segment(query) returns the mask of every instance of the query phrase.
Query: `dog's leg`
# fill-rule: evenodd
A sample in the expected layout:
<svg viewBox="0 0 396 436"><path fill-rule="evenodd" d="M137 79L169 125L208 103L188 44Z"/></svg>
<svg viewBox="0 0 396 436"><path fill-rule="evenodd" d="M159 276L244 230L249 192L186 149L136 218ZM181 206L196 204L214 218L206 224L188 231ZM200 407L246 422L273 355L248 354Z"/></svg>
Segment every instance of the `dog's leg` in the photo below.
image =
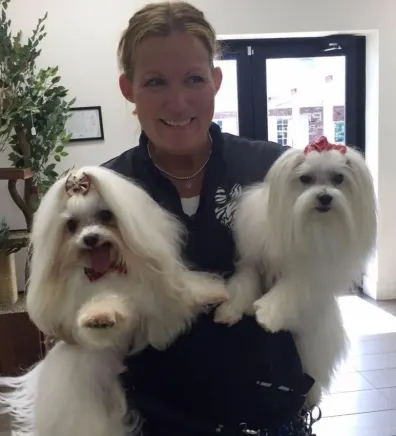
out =
<svg viewBox="0 0 396 436"><path fill-rule="evenodd" d="M321 356L315 354L320 350L316 350L313 341L313 332L305 331L298 334L294 335L296 345L302 364L304 372L314 378L315 382L307 396L306 407L311 408L320 404L323 394L324 384L328 384L329 380L329 376L326 370L320 367L321 361Z"/></svg>
<svg viewBox="0 0 396 436"><path fill-rule="evenodd" d="M226 290L224 282L219 278L207 277L206 274L202 274L194 272L194 277L186 278L186 288L188 292L187 300L194 306L201 308L222 303L228 299L228 294Z"/></svg>
<svg viewBox="0 0 396 436"><path fill-rule="evenodd" d="M107 350L93 351L85 349L79 346L71 345L60 342L48 353L45 359L41 362L42 368L34 403L34 411L36 432L36 436L88 436L126 436L126 431L122 432L125 415L125 399L119 395L120 389L118 377L120 363L117 355Z"/></svg>
<svg viewBox="0 0 396 436"><path fill-rule="evenodd" d="M250 315L254 315L253 303L261 296L260 279L259 275L254 268L243 267L229 280L227 286L227 290L229 294L229 299L216 309L214 321L218 323L222 323L230 325L234 324L240 320L244 314Z"/></svg>
<svg viewBox="0 0 396 436"><path fill-rule="evenodd" d="M89 347L97 349L105 348L109 346L119 345L119 341L124 341L126 336L130 333L132 334L133 325L137 322L137 317L133 306L130 301L123 296L113 293L104 294L102 293L94 297L80 308L77 317L77 336L82 344Z"/></svg>
<svg viewBox="0 0 396 436"><path fill-rule="evenodd" d="M284 280L280 279L270 290L253 304L257 321L261 325L268 330L273 333L283 330L293 331L296 325L298 325L301 312L300 308L301 304L301 294L295 290L293 284Z"/></svg>
<svg viewBox="0 0 396 436"><path fill-rule="evenodd" d="M349 342L343 325L342 318L339 308L336 301L327 301L325 313L311 314L312 321L304 325L305 320L301 322L301 330L295 336L295 340L303 366L305 372L315 379L315 383L308 395L307 400L308 406L312 407L320 404L322 397L328 393L334 378L340 365L346 356Z"/></svg>
<svg viewBox="0 0 396 436"><path fill-rule="evenodd" d="M163 282L158 294L152 301L145 315L141 320L141 328L148 343L154 347L161 350L167 348L178 336L186 331L190 327L196 316L207 311L210 306L219 304L227 299L228 295L223 282L219 277L208 274L188 270L184 270L175 281Z"/></svg>

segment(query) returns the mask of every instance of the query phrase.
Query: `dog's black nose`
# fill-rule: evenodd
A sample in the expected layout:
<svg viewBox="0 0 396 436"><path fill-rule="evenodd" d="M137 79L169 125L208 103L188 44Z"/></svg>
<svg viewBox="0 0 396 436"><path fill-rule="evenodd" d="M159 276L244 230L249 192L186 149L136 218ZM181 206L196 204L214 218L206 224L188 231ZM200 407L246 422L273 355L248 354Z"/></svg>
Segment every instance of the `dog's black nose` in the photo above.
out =
<svg viewBox="0 0 396 436"><path fill-rule="evenodd" d="M328 206L332 203L333 197L331 195L327 194L321 194L323 195L319 195L318 198L319 203L323 206Z"/></svg>
<svg viewBox="0 0 396 436"><path fill-rule="evenodd" d="M99 240L99 236L96 234L89 234L85 236L84 236L83 240L85 245L91 248L95 247L98 244Z"/></svg>

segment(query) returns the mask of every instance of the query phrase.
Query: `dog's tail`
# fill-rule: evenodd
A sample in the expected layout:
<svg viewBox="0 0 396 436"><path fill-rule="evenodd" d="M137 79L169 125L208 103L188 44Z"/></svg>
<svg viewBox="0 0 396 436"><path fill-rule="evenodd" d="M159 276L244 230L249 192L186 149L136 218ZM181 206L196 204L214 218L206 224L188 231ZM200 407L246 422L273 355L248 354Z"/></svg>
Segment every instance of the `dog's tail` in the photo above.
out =
<svg viewBox="0 0 396 436"><path fill-rule="evenodd" d="M35 395L41 369L40 363L30 369L26 374L16 377L0 377L0 415L5 416L10 420L10 430L12 430L14 436L33 436L34 432L34 407Z"/></svg>

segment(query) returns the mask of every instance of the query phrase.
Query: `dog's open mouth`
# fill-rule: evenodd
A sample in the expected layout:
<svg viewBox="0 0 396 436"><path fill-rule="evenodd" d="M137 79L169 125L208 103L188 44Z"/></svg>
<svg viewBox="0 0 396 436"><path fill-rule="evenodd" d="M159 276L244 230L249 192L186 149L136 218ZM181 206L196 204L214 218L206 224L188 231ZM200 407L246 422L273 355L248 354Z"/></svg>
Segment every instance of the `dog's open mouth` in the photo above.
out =
<svg viewBox="0 0 396 436"><path fill-rule="evenodd" d="M112 245L106 242L106 243L88 250L87 251L90 260L91 266L90 264L91 269L99 273L103 273L107 271L111 266L113 261L112 250Z"/></svg>

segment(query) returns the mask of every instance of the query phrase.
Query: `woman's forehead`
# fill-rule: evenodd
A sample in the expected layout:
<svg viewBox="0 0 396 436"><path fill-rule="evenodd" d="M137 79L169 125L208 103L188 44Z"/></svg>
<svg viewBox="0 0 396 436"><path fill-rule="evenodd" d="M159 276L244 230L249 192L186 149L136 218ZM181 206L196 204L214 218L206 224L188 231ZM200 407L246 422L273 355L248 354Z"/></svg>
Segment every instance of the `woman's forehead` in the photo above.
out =
<svg viewBox="0 0 396 436"><path fill-rule="evenodd" d="M184 70L197 69L208 67L210 63L209 53L200 39L193 35L185 34L176 34L166 37L151 37L147 38L140 43L136 50L135 63L136 70L139 70L145 73L149 71L155 72L178 69Z"/></svg>

